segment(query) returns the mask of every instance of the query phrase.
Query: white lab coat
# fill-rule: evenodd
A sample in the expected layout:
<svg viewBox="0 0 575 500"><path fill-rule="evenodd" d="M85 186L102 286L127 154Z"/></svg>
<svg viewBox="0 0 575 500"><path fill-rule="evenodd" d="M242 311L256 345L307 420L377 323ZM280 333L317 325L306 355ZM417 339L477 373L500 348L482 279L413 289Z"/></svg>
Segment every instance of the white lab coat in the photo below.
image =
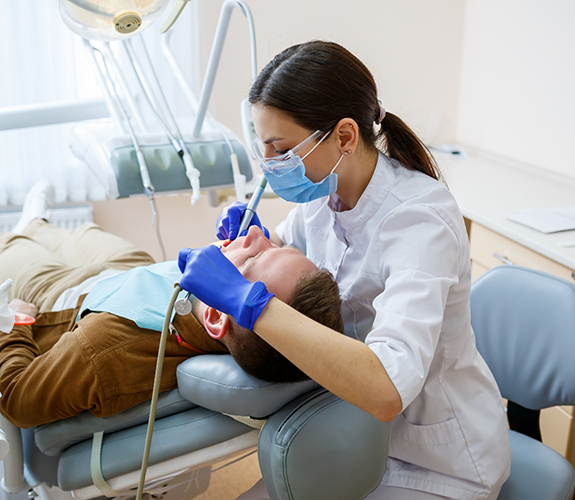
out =
<svg viewBox="0 0 575 500"><path fill-rule="evenodd" d="M352 210L341 212L332 210L338 203L337 195L296 206L276 229L281 240L302 250L317 266L331 271L340 286L347 334L366 343L378 357L401 396L403 412L390 422L389 465L381 484L419 490L456 499L488 498L509 475L510 453L504 409L498 389L491 373L476 349L474 334L470 324L470 262L468 240L462 216L454 199L444 185L421 173L408 170L380 153L373 177L358 203Z"/></svg>

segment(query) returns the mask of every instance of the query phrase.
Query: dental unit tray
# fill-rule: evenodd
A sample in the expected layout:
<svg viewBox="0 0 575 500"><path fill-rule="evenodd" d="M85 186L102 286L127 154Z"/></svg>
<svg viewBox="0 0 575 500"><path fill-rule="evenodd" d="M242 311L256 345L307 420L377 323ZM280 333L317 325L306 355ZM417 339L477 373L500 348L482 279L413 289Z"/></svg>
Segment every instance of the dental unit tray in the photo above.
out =
<svg viewBox="0 0 575 500"><path fill-rule="evenodd" d="M144 188L135 150L129 137L117 135L116 128L111 120L100 120L93 122L84 122L76 124L70 131L70 146L75 156L86 163L105 189L108 197L114 199L144 194ZM234 188L234 174L230 165L230 155L229 144L237 156L240 172L249 183L254 177L251 163L243 145L231 130L225 128L229 143L222 138L220 130L204 130L200 138L196 139L185 133L183 138L195 166L200 172L200 186L202 190L229 188ZM145 158L150 178L157 192L172 192L192 189L182 160L173 147L161 133L139 136L140 148Z"/></svg>
<svg viewBox="0 0 575 500"><path fill-rule="evenodd" d="M250 34L252 79L257 75L255 36L252 16L247 5L241 0L227 0L223 3L199 98L195 94L169 45L171 31L162 36L161 49L170 70L191 110L189 115L175 119L151 60L144 40L140 35L117 42L93 42L83 39L83 44L105 100L111 119L76 124L71 131L70 140L71 151L90 168L105 189L108 197L113 199L144 194L150 199L155 220L154 193L192 190L191 204L198 202L200 189L208 190L210 205L215 203L215 189L235 187L237 200L246 201L246 183L255 178L253 168L244 146L234 133L211 116L207 109L214 83L232 11L236 7L247 17ZM249 114L242 109L242 120L249 120ZM251 137L246 137L246 142L251 142Z"/></svg>

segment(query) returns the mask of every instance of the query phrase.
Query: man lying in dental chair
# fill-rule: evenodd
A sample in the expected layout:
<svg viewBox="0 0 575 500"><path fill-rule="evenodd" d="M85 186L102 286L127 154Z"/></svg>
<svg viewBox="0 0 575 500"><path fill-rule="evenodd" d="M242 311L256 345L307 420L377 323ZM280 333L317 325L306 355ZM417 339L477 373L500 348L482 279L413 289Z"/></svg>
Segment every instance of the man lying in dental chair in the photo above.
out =
<svg viewBox="0 0 575 500"><path fill-rule="evenodd" d="M13 310L37 318L34 325L15 325L10 334L0 333L0 412L15 425L25 428L71 417L88 410L98 417L114 415L151 398L160 333L175 281L181 276L176 261L154 264L152 257L120 238L104 231L95 224L86 224L74 230L62 230L48 223L54 201L54 189L48 182L41 181L32 188L26 199L21 219L13 232L0 235L0 283L11 277L14 283L10 305ZM320 270L299 251L289 247L276 247L255 227L244 237L238 238L222 251L249 281L263 281L269 291L301 312L333 329L343 332L338 288L330 273ZM190 356L208 353L230 353L244 370L261 379L276 382L296 382L308 377L252 332L238 326L232 318L194 299L192 314L181 316L176 314L171 322L177 334L168 337L160 391L176 388L176 366Z"/></svg>

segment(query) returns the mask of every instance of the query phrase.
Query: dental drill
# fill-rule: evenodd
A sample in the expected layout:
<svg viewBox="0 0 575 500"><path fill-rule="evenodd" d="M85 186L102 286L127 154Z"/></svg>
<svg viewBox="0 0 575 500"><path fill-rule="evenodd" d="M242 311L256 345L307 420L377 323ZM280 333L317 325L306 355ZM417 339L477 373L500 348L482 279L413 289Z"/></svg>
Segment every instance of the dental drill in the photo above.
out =
<svg viewBox="0 0 575 500"><path fill-rule="evenodd" d="M266 187L267 181L264 176L260 184L253 194L247 206L238 231L238 236L242 234L248 227L256 211Z"/></svg>
<svg viewBox="0 0 575 500"><path fill-rule="evenodd" d="M268 181L264 177L258 187L253 194L246 208L246 210L242 219L238 233L236 237L242 234L248 227L258 207ZM192 305L189 299L191 293L187 293L185 297L177 299L174 306L176 312L180 315L186 315L190 313L192 309ZM227 246L225 241L222 246Z"/></svg>

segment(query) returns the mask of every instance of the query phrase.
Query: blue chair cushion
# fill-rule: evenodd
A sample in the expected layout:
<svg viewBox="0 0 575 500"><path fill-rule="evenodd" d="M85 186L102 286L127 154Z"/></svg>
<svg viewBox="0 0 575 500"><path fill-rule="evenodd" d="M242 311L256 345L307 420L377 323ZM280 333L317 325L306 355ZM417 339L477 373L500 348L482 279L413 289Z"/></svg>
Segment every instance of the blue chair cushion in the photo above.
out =
<svg viewBox="0 0 575 500"><path fill-rule="evenodd" d="M68 448L78 443L92 438L95 432L103 431L107 433L112 433L148 422L150 407L150 401L146 401L119 414L104 418L99 418L87 411L75 417L39 426L34 429L34 436L36 445L42 453L51 456L59 456ZM197 406L182 397L177 389L159 394L156 416L159 419L191 409Z"/></svg>
<svg viewBox="0 0 575 500"><path fill-rule="evenodd" d="M573 494L575 483L575 472L569 462L563 457L552 449L537 441L522 434L509 430L509 435L512 454L511 472L510 476L503 486L499 496L497 500L525 500L529 499L548 500L570 500Z"/></svg>
<svg viewBox="0 0 575 500"><path fill-rule="evenodd" d="M276 383L266 382L248 374L240 368L231 355L204 355L190 358L179 365L177 371L178 387L183 397L198 405L211 410L231 415L252 417L257 419L266 418L280 409L288 403L303 394L320 387L317 383L310 380L296 383Z"/></svg>
<svg viewBox="0 0 575 500"><path fill-rule="evenodd" d="M362 410L344 401L323 389L318 389L295 400L269 418L261 431L258 443L258 455L263 478L271 500L301 499L306 500L326 499L335 500L361 500L378 487L386 470L388 449L388 426Z"/></svg>
<svg viewBox="0 0 575 500"><path fill-rule="evenodd" d="M555 405L575 405L575 364L572 359L575 348L575 285L563 279L540 271L513 265L496 267L478 279L471 288L471 322L476 335L478 349L490 368L504 397L528 409L539 409Z"/></svg>

